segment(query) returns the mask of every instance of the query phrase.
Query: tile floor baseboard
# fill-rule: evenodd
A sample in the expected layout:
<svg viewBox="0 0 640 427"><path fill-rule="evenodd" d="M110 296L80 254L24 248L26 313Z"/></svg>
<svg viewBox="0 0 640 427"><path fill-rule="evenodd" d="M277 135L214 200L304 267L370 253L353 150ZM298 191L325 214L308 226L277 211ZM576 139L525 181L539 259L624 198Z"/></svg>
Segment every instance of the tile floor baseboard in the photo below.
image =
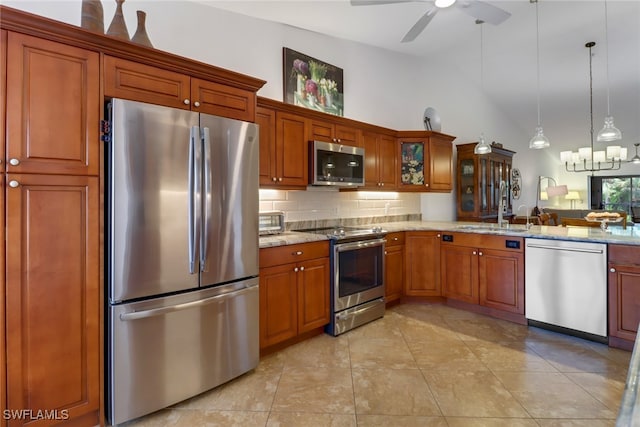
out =
<svg viewBox="0 0 640 427"><path fill-rule="evenodd" d="M262 358L256 369L228 383L169 408L124 424L128 427L182 426L305 426L349 426L536 427L595 427L614 426L625 383L631 353L601 344L532 327L524 326L436 304L402 304L389 309L383 318L339 336L320 335Z"/></svg>

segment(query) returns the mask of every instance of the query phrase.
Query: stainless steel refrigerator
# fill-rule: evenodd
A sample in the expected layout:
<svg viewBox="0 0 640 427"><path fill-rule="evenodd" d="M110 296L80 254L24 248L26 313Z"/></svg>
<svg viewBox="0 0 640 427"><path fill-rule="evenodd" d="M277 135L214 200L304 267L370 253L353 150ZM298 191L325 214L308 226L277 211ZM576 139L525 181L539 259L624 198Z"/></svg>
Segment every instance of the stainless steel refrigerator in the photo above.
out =
<svg viewBox="0 0 640 427"><path fill-rule="evenodd" d="M182 110L116 99L109 104L109 128L107 141L106 220L107 344L107 416L111 424L118 424L163 408L217 386L256 367L259 360L258 233L258 164L259 146L258 127L254 124Z"/></svg>

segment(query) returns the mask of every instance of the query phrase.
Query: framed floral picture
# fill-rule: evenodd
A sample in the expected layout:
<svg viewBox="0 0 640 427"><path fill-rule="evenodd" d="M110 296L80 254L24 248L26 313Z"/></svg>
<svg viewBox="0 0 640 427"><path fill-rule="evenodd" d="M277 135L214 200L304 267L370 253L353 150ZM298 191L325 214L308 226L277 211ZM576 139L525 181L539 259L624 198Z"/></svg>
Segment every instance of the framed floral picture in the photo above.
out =
<svg viewBox="0 0 640 427"><path fill-rule="evenodd" d="M343 70L337 67L291 49L283 47L283 76L284 102L308 108L343 117L344 106L343 91Z"/></svg>
<svg viewBox="0 0 640 427"><path fill-rule="evenodd" d="M420 142L401 142L401 184L408 185L424 185L424 143Z"/></svg>

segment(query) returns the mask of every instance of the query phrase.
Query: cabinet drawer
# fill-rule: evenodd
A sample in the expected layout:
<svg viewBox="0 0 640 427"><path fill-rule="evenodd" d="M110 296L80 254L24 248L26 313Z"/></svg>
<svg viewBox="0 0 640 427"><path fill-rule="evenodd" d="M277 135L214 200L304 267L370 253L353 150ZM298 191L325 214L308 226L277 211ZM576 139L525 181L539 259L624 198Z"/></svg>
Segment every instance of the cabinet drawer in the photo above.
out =
<svg viewBox="0 0 640 427"><path fill-rule="evenodd" d="M517 252L524 252L524 243L523 238L512 236L501 236L482 234L470 233L442 232L443 238L441 244L446 245L462 246L488 249L507 250ZM452 236L454 241L447 241L444 236Z"/></svg>
<svg viewBox="0 0 640 427"><path fill-rule="evenodd" d="M386 236L386 247L390 247L395 246L404 245L405 241L405 233L403 232L391 232L393 233L388 233Z"/></svg>
<svg viewBox="0 0 640 427"><path fill-rule="evenodd" d="M640 265L640 246L609 244L608 247L608 257L610 262L618 264L631 265Z"/></svg>
<svg viewBox="0 0 640 427"><path fill-rule="evenodd" d="M318 242L288 245L260 249L259 257L260 267L261 268L284 264L291 263L329 256L329 241L320 241Z"/></svg>

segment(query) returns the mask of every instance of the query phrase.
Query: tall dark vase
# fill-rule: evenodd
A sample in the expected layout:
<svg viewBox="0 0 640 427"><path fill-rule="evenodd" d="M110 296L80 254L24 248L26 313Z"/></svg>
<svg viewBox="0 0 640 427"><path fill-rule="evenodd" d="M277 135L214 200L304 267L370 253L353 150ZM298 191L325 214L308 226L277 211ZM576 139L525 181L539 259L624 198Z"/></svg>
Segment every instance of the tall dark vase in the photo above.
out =
<svg viewBox="0 0 640 427"><path fill-rule="evenodd" d="M81 27L88 30L102 34L104 33L103 7L100 0L82 0L81 15Z"/></svg>
<svg viewBox="0 0 640 427"><path fill-rule="evenodd" d="M153 46L147 34L146 29L146 12L139 10L135 13L137 13L137 28L135 33L131 39L132 42L150 47L154 47Z"/></svg>
<svg viewBox="0 0 640 427"><path fill-rule="evenodd" d="M122 9L122 5L125 0L116 0L117 5L115 13L110 25L106 33L108 35L124 39L128 41L129 39L129 35L124 18Z"/></svg>

